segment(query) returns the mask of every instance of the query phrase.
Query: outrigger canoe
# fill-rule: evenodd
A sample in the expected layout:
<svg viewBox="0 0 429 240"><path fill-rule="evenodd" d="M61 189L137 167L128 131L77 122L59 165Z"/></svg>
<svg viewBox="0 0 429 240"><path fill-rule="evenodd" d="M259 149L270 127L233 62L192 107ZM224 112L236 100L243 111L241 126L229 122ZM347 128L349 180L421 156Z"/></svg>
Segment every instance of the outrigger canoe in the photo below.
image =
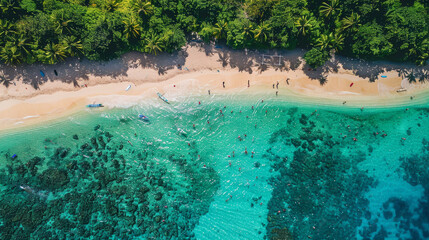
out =
<svg viewBox="0 0 429 240"><path fill-rule="evenodd" d="M160 97L159 98L163 100L164 102L169 103L167 99L161 94L159 92L156 94Z"/></svg>
<svg viewBox="0 0 429 240"><path fill-rule="evenodd" d="M140 114L138 115L139 119L140 119L144 121L149 121L149 118L147 116Z"/></svg>
<svg viewBox="0 0 429 240"><path fill-rule="evenodd" d="M101 104L90 104L86 106L89 108L94 108L105 107Z"/></svg>

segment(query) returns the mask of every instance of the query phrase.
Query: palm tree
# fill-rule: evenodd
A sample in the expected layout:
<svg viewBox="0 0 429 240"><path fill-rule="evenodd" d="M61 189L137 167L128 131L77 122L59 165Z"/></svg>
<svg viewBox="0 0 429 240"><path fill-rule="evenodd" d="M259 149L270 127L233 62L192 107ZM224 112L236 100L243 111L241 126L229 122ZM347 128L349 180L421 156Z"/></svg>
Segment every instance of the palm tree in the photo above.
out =
<svg viewBox="0 0 429 240"><path fill-rule="evenodd" d="M83 54L83 46L80 40L76 40L78 39L74 36L65 36L62 40L62 44L66 53L70 55L71 56L77 56Z"/></svg>
<svg viewBox="0 0 429 240"><path fill-rule="evenodd" d="M149 53L157 55L158 52L162 52L163 44L162 38L152 33L151 38L147 38L145 39L147 43L145 47L145 51L146 51Z"/></svg>
<svg viewBox="0 0 429 240"><path fill-rule="evenodd" d="M138 39L140 36L140 32L141 28L140 26L134 17L133 17L126 19L126 21L123 21L124 25L125 25L124 32L123 32L125 37L128 39Z"/></svg>
<svg viewBox="0 0 429 240"><path fill-rule="evenodd" d="M23 35L20 35L16 40L15 44L18 48L18 49L21 53L21 54L25 55L26 54L30 54L31 50L31 47L35 46Z"/></svg>
<svg viewBox="0 0 429 240"><path fill-rule="evenodd" d="M334 49L337 51L341 50L344 43L344 37L341 35L343 34L335 33L336 34L330 33L329 35L323 34L321 34L319 38L315 41L317 42L316 46L320 47L321 50L325 50L330 51L328 50Z"/></svg>
<svg viewBox="0 0 429 240"><path fill-rule="evenodd" d="M21 63L22 57L21 53L20 52L15 44L11 42L7 42L5 46L1 49L0 56L2 61L7 64L14 65Z"/></svg>
<svg viewBox="0 0 429 240"><path fill-rule="evenodd" d="M299 34L301 34L304 36L309 32L314 25L314 21L311 17L308 19L307 20L307 16L302 16L295 22L295 26L298 30Z"/></svg>
<svg viewBox="0 0 429 240"><path fill-rule="evenodd" d="M261 24L257 26L255 30L253 31L255 35L254 34L255 39L261 42L267 41L269 32L271 29L270 24L268 23L262 22Z"/></svg>
<svg viewBox="0 0 429 240"><path fill-rule="evenodd" d="M247 20L248 21L245 21L242 34L245 41L246 40L247 40L251 38L253 34L253 30L254 32L253 26L251 22Z"/></svg>
<svg viewBox="0 0 429 240"><path fill-rule="evenodd" d="M342 50L342 48L344 44L344 37L343 35L339 33L335 33L332 41L332 47L335 51L339 52L338 51Z"/></svg>
<svg viewBox="0 0 429 240"><path fill-rule="evenodd" d="M105 10L108 12L112 12L116 10L119 6L120 4L120 0L106 0L105 3Z"/></svg>
<svg viewBox="0 0 429 240"><path fill-rule="evenodd" d="M69 34L72 34L72 30L69 25L69 24L73 22L73 21L64 17L64 10L60 10L60 12L57 12L51 16L52 20L54 23L55 27L55 31L60 34L62 34L65 29Z"/></svg>
<svg viewBox="0 0 429 240"><path fill-rule="evenodd" d="M343 30L350 29L352 31L356 30L361 24L359 23L360 21L360 16L356 13L352 13L350 17L347 17L345 18L341 21L343 26L342 27Z"/></svg>
<svg viewBox="0 0 429 240"><path fill-rule="evenodd" d="M5 40L3 41L12 40L12 36L17 32L15 32L13 24L6 20L4 20L0 19L0 39L1 39Z"/></svg>
<svg viewBox="0 0 429 240"><path fill-rule="evenodd" d="M151 14L154 12L154 8L152 4L147 0L135 0L132 2L132 6L135 12L140 15L146 16Z"/></svg>
<svg viewBox="0 0 429 240"><path fill-rule="evenodd" d="M409 55L415 59L417 65L424 65L425 63L429 58L429 40L427 39L423 39L423 40L416 42L409 47Z"/></svg>
<svg viewBox="0 0 429 240"><path fill-rule="evenodd" d="M330 3L324 2L320 7L319 12L320 10L320 15L325 16L323 17L329 18L336 15L337 11L339 11L339 6L338 8L339 3L338 0L331 0Z"/></svg>
<svg viewBox="0 0 429 240"><path fill-rule="evenodd" d="M20 9L19 4L19 2L15 0L0 0L0 8L1 12L5 15L9 14L12 15L16 15L19 9Z"/></svg>
<svg viewBox="0 0 429 240"><path fill-rule="evenodd" d="M316 46L320 47L321 50L330 50L332 46L332 43L334 38L332 33L328 34L330 35L322 34L321 34L319 38L315 41L317 42Z"/></svg>
<svg viewBox="0 0 429 240"><path fill-rule="evenodd" d="M223 21L225 20L220 20L219 22L215 24L213 31L213 35L217 41L218 40L224 38L226 34L227 28L227 22Z"/></svg>
<svg viewBox="0 0 429 240"><path fill-rule="evenodd" d="M45 46L44 50L40 51L39 55L39 59L40 59L44 62L48 63L49 64L54 64L58 62L59 60L63 61L66 56L66 49L60 44L56 44L50 43Z"/></svg>

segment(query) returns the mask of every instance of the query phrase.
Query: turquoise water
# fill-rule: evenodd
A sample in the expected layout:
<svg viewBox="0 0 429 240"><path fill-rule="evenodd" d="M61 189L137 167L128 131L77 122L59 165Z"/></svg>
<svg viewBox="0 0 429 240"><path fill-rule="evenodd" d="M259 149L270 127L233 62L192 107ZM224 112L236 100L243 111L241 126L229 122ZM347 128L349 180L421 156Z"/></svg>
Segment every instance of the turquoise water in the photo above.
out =
<svg viewBox="0 0 429 240"><path fill-rule="evenodd" d="M346 239L429 239L429 109L425 103L408 107L363 109L344 106L325 106L283 101L276 99L227 95L222 96L178 98L169 105L155 99L124 109L83 110L79 113L47 124L2 133L0 139L0 239ZM141 112L151 119L148 124L136 118Z"/></svg>

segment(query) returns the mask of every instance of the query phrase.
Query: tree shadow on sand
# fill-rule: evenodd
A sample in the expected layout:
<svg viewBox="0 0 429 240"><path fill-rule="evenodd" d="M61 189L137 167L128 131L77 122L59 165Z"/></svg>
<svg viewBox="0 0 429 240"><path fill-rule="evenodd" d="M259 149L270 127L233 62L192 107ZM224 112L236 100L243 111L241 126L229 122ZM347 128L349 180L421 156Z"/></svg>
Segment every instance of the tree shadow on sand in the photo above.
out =
<svg viewBox="0 0 429 240"><path fill-rule="evenodd" d="M251 73L255 71L262 73L268 69L283 72L302 68L305 74L310 78L319 81L321 85L326 84L326 77L331 73L336 73L341 65L346 70L350 70L359 77L374 81L383 73L387 71L397 71L400 76L406 77L406 74L412 70L419 82L427 81L429 66L417 67L413 64L384 62L379 61L373 62L368 62L340 56L336 56L321 67L313 70L307 64L303 65L303 58L305 51L301 49L289 50L250 50L244 49L236 50L223 45L193 41L180 50L173 53L162 53L158 55L154 55L137 52L130 52L125 54L120 58L107 61L90 61L86 59L71 58L66 61L53 65L36 64L15 66L0 65L4 76L12 82L18 80L30 85L36 89L48 81L69 83L76 87L80 87L79 82L83 80L89 80L90 76L105 78L106 82L126 78L128 70L136 68L143 68L154 69L158 74L167 76L169 70L185 65L190 47L195 47L200 51L205 52L206 56L216 57L222 67L229 67L238 71ZM45 76L41 76L40 70L44 71ZM6 86L10 83L2 83Z"/></svg>
<svg viewBox="0 0 429 240"><path fill-rule="evenodd" d="M30 85L35 89L40 89L40 86L48 81L55 82L62 82L71 84L75 87L80 87L79 81L84 80L89 80L90 76L101 77L106 77L115 79L127 77L127 71L131 68L135 68L139 67L146 68L151 68L157 71L159 75L164 75L168 70L172 69L178 65L184 65L188 54L184 50L173 53L163 53L156 56L152 55L135 52L124 54L121 58L108 61L92 61L85 59L71 58L63 62L53 65L33 64L29 65L27 64L16 66L0 65L4 75L9 81L20 80L24 83ZM43 71L44 75L42 78L40 71ZM53 72L56 71L58 75Z"/></svg>
<svg viewBox="0 0 429 240"><path fill-rule="evenodd" d="M0 74L0 84L4 85L7 89L12 83L12 80L8 78L2 74L1 76Z"/></svg>

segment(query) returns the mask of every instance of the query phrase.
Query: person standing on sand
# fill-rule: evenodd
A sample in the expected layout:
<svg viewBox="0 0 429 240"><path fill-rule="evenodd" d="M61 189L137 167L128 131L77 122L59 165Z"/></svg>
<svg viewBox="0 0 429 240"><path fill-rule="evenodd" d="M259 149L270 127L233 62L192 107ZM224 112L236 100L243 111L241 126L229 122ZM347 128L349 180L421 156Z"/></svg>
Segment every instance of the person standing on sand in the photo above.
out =
<svg viewBox="0 0 429 240"><path fill-rule="evenodd" d="M276 88L278 89L279 83L277 80Z"/></svg>
<svg viewBox="0 0 429 240"><path fill-rule="evenodd" d="M210 90L208 90L208 94L210 95Z"/></svg>
<svg viewBox="0 0 429 240"><path fill-rule="evenodd" d="M223 88L225 88L225 82L223 80Z"/></svg>
<svg viewBox="0 0 429 240"><path fill-rule="evenodd" d="M275 88L275 84L273 84L273 90Z"/></svg>
<svg viewBox="0 0 429 240"><path fill-rule="evenodd" d="M278 91L276 91L276 96L278 96Z"/></svg>
<svg viewBox="0 0 429 240"><path fill-rule="evenodd" d="M287 85L289 85L289 78L287 78L286 81Z"/></svg>
<svg viewBox="0 0 429 240"><path fill-rule="evenodd" d="M250 80L248 80L248 87L250 87Z"/></svg>

